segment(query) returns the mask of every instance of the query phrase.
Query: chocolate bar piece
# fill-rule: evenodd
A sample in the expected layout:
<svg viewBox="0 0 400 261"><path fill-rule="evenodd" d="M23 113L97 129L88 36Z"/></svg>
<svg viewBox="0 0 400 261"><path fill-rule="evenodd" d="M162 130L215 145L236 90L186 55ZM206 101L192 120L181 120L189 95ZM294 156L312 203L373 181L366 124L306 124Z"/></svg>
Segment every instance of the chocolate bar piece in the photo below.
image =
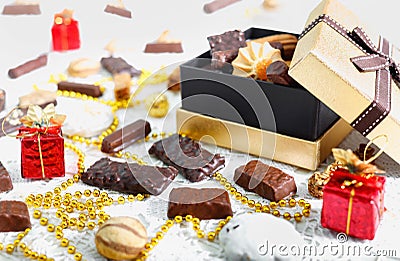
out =
<svg viewBox="0 0 400 261"><path fill-rule="evenodd" d="M213 154L206 150L201 148L199 143L189 138L174 134L174 135L154 143L149 150L149 154L154 155L166 164L173 166L181 172L185 178L192 182L197 182L205 179L211 177L213 173L224 167L225 162L225 158L219 154Z"/></svg>
<svg viewBox="0 0 400 261"><path fill-rule="evenodd" d="M178 172L174 167L158 167L141 165L134 163L123 163L112 161L107 158L102 158L91 166L87 171L82 174L81 180L86 184L100 188L104 188L124 193L137 194L141 193L155 195L161 194L177 176Z"/></svg>
<svg viewBox="0 0 400 261"><path fill-rule="evenodd" d="M107 5L103 12L105 12L118 15L124 17L128 18L132 18L131 13L132 12L128 10L123 8L118 7L111 5Z"/></svg>
<svg viewBox="0 0 400 261"><path fill-rule="evenodd" d="M107 153L112 153L117 152L127 147L137 141L137 140L145 138L151 131L150 123L144 120L138 120L128 125L127 125L120 129L105 137L102 143L101 151Z"/></svg>
<svg viewBox="0 0 400 261"><path fill-rule="evenodd" d="M178 215L182 216L191 215L202 220L207 219L222 219L233 215L230 202L229 195L224 189L214 188L202 188L198 189L194 188L185 187L181 188L174 188L170 193L169 198L168 211L167 215L169 218L173 218Z"/></svg>
<svg viewBox="0 0 400 261"><path fill-rule="evenodd" d="M40 7L38 4L14 4L10 5L6 5L4 6L2 14L5 15L25 15L23 14L30 15L37 15L41 14Z"/></svg>
<svg viewBox="0 0 400 261"><path fill-rule="evenodd" d="M113 57L106 57L108 58L103 57L101 60L101 65L109 72L114 75L115 74L124 72L128 72L133 77L141 75L141 71L136 69L132 65L128 64L125 60L120 57L117 58Z"/></svg>
<svg viewBox="0 0 400 261"><path fill-rule="evenodd" d="M208 14L209 14L221 9L234 3L239 1L241 0L215 0L211 2L204 5L203 8L204 12Z"/></svg>
<svg viewBox="0 0 400 261"><path fill-rule="evenodd" d="M24 202L20 201L0 201L0 232L12 232L23 231L27 228L31 228L30 218L27 206Z"/></svg>
<svg viewBox="0 0 400 261"><path fill-rule="evenodd" d="M245 36L243 32L239 30L232 30L234 31L229 31L219 35L215 35L207 37L211 50L211 54L214 52L218 51L235 50L239 50L239 48L248 46L247 45Z"/></svg>
<svg viewBox="0 0 400 261"><path fill-rule="evenodd" d="M100 87L100 86L89 84L87 84L77 83L73 82L62 81L57 84L58 88L58 90L61 90L72 91L88 95L94 97L100 97L102 94Z"/></svg>
<svg viewBox="0 0 400 261"><path fill-rule="evenodd" d="M1 89L0 90L0 111L3 111L5 108L6 95L5 90Z"/></svg>
<svg viewBox="0 0 400 261"><path fill-rule="evenodd" d="M45 66L47 63L47 55L42 55L37 58L29 61L23 64L9 70L8 73L9 77L13 79L17 78L23 75L41 67Z"/></svg>
<svg viewBox="0 0 400 261"><path fill-rule="evenodd" d="M9 191L13 189L13 185L11 179L11 178L8 172L2 164L0 161L0 192L5 192Z"/></svg>
<svg viewBox="0 0 400 261"><path fill-rule="evenodd" d="M235 170L234 180L237 184L245 189L245 190L257 193L259 195L271 201L275 201L276 202L286 197L293 195L297 192L297 188L293 177L274 167L265 164L260 161L256 160L252 160L245 165L241 166Z"/></svg>
<svg viewBox="0 0 400 261"><path fill-rule="evenodd" d="M181 53L184 51L183 50L181 42L175 42L171 43L147 43L144 52L147 53Z"/></svg>
<svg viewBox="0 0 400 261"><path fill-rule="evenodd" d="M297 85L295 81L289 76L288 72L289 68L287 64L285 62L281 61L275 61L268 66L266 71L267 77L268 80L273 82L274 83L283 85L288 86L295 86Z"/></svg>

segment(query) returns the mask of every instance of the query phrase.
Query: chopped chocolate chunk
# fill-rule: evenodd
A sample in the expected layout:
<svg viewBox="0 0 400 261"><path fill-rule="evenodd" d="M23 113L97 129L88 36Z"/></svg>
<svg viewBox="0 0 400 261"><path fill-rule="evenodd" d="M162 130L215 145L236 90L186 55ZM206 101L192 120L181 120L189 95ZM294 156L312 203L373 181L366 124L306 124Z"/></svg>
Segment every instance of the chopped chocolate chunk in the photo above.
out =
<svg viewBox="0 0 400 261"><path fill-rule="evenodd" d="M96 85L88 84L77 83L73 82L62 81L57 84L58 88L58 90L61 90L72 91L88 95L94 97L100 97L102 94L100 87L101 86Z"/></svg>
<svg viewBox="0 0 400 261"><path fill-rule="evenodd" d="M5 90L1 89L0 90L0 112L4 110L5 108L6 97L6 93Z"/></svg>
<svg viewBox="0 0 400 261"><path fill-rule="evenodd" d="M103 12L105 12L118 15L124 17L128 18L132 18L131 11L128 10L124 8L118 7L111 5L107 5Z"/></svg>
<svg viewBox="0 0 400 261"><path fill-rule="evenodd" d="M127 125L120 129L105 137L102 143L101 151L107 153L112 153L117 152L127 147L137 141L137 140L145 138L151 131L150 123L144 120L138 120L128 125Z"/></svg>
<svg viewBox="0 0 400 261"><path fill-rule="evenodd" d="M233 31L229 31L219 35L215 35L207 37L208 40L210 45L211 50L211 54L212 53L216 51L237 50L242 47L246 47L247 45L245 36L243 32L239 30L235 30Z"/></svg>
<svg viewBox="0 0 400 261"><path fill-rule="evenodd" d="M289 76L288 72L289 68L285 62L283 61L275 61L268 66L266 71L267 77L268 80L271 81L276 84L279 84L287 86L296 86L296 82Z"/></svg>
<svg viewBox="0 0 400 261"><path fill-rule="evenodd" d="M4 6L2 14L5 15L25 15L23 14L30 15L37 15L41 14L40 7L38 4L13 4L9 5L6 5Z"/></svg>
<svg viewBox="0 0 400 261"><path fill-rule="evenodd" d="M31 228L30 218L27 206L24 202L20 201L0 201L0 232L14 232L23 231L27 228Z"/></svg>
<svg viewBox="0 0 400 261"><path fill-rule="evenodd" d="M259 195L271 201L278 201L286 197L293 195L297 192L297 188L293 177L274 167L265 164L260 161L256 160L252 160L245 165L241 166L235 170L234 180L237 184L245 189L245 190L257 193Z"/></svg>
<svg viewBox="0 0 400 261"><path fill-rule="evenodd" d="M208 14L209 14L221 9L234 3L239 1L241 0L215 0L211 2L204 5L203 8L204 12Z"/></svg>
<svg viewBox="0 0 400 261"><path fill-rule="evenodd" d="M199 189L193 188L186 187L182 188L174 188L170 193L169 198L168 211L167 215L169 218L173 218L178 215L182 216L191 215L202 220L207 219L222 219L233 215L230 202L229 195L224 189L214 188L203 188Z"/></svg>
<svg viewBox="0 0 400 261"><path fill-rule="evenodd" d="M125 60L120 57L117 58L113 57L109 57L105 58L105 57L101 59L101 65L109 72L114 75L115 74L124 72L128 72L133 77L141 75L141 71L136 69L132 65L128 64Z"/></svg>
<svg viewBox="0 0 400 261"><path fill-rule="evenodd" d="M216 69L221 68L227 63L231 63L237 56L238 54L238 50L227 50L223 51L216 51L212 53L212 59L211 66Z"/></svg>
<svg viewBox="0 0 400 261"><path fill-rule="evenodd" d="M185 178L192 182L197 182L205 179L211 177L213 173L224 167L225 162L225 158L219 154L213 154L206 150L201 148L199 143L189 138L174 134L174 135L159 141L153 144L149 151L150 154L155 156L166 164L173 166L181 172Z"/></svg>
<svg viewBox="0 0 400 261"><path fill-rule="evenodd" d="M9 70L8 73L9 77L13 79L17 78L23 75L41 67L45 66L47 63L47 55L42 55L37 58L24 63L24 64L18 66Z"/></svg>
<svg viewBox="0 0 400 261"><path fill-rule="evenodd" d="M8 172L2 164L0 161L0 192L5 192L9 191L13 189L13 185L11 179L11 178Z"/></svg>
<svg viewBox="0 0 400 261"><path fill-rule="evenodd" d="M157 167L135 164L137 163L123 163L112 161L107 158L102 158L91 166L87 171L83 173L81 179L84 183L89 185L112 190L124 193L137 194L142 193L154 195L160 195L170 184L174 180L178 173L176 169L172 167Z"/></svg>
<svg viewBox="0 0 400 261"><path fill-rule="evenodd" d="M165 43L159 43L155 42L157 43L148 43L146 44L144 52L147 53L182 53L183 51L182 45L181 42Z"/></svg>

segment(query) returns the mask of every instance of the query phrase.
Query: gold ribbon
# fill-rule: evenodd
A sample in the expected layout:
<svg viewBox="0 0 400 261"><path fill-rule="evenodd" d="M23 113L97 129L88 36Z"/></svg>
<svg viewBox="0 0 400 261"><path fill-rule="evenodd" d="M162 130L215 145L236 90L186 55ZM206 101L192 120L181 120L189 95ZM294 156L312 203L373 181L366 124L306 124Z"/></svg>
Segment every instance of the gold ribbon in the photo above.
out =
<svg viewBox="0 0 400 261"><path fill-rule="evenodd" d="M357 188L363 186L363 183L361 182L357 182L356 180L348 181L350 180L345 180L340 188L345 189L343 188L352 186L352 188L350 192L350 196L348 205L348 209L346 225L346 234L348 235L350 231L350 227L352 211L353 203L353 199L355 195L355 188Z"/></svg>

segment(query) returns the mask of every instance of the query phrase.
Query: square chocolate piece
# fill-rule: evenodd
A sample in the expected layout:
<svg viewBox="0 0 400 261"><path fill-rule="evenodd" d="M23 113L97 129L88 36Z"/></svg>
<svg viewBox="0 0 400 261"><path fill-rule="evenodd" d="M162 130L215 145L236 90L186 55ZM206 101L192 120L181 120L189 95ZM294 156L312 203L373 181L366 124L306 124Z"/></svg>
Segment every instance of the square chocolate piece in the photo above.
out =
<svg viewBox="0 0 400 261"><path fill-rule="evenodd" d="M234 180L239 186L243 187L246 191L254 192L263 197L271 201L275 201L276 202L286 197L293 195L297 192L297 188L293 177L276 168L263 163L257 160L252 160L245 165L241 166L235 170Z"/></svg>
<svg viewBox="0 0 400 261"><path fill-rule="evenodd" d="M0 201L0 232L14 232L23 231L27 228L31 228L30 218L27 206L24 202L20 201Z"/></svg>
<svg viewBox="0 0 400 261"><path fill-rule="evenodd" d="M0 161L0 193L9 191L13 189L13 186L11 178L8 172L2 164Z"/></svg>
<svg viewBox="0 0 400 261"><path fill-rule="evenodd" d="M5 15L37 15L41 14L40 7L38 4L12 4L10 5L6 5L4 6L2 14Z"/></svg>
<svg viewBox="0 0 400 261"><path fill-rule="evenodd" d="M178 215L182 216L191 215L202 220L205 219L222 219L233 215L230 202L229 195L224 189L212 188L204 188L198 189L185 187L183 188L174 188L170 193L169 198L168 211L167 215L169 218L173 218Z"/></svg>

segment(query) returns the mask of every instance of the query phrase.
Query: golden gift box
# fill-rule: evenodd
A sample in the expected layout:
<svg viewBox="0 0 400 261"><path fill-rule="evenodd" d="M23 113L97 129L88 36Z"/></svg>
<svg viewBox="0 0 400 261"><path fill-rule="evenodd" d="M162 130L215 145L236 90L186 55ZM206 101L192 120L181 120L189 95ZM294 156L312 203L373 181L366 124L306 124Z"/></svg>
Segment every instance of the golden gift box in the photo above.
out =
<svg viewBox="0 0 400 261"><path fill-rule="evenodd" d="M355 129L371 140L375 137L385 136L389 142L384 139L377 139L373 141L396 161L400 163L400 150L398 134L400 130L400 91L396 81L400 80L396 61L400 61L398 49L380 35L369 30L368 26L363 25L357 17L341 3L335 0L323 0L311 13L296 48L289 73L294 78L315 96L349 123Z"/></svg>

